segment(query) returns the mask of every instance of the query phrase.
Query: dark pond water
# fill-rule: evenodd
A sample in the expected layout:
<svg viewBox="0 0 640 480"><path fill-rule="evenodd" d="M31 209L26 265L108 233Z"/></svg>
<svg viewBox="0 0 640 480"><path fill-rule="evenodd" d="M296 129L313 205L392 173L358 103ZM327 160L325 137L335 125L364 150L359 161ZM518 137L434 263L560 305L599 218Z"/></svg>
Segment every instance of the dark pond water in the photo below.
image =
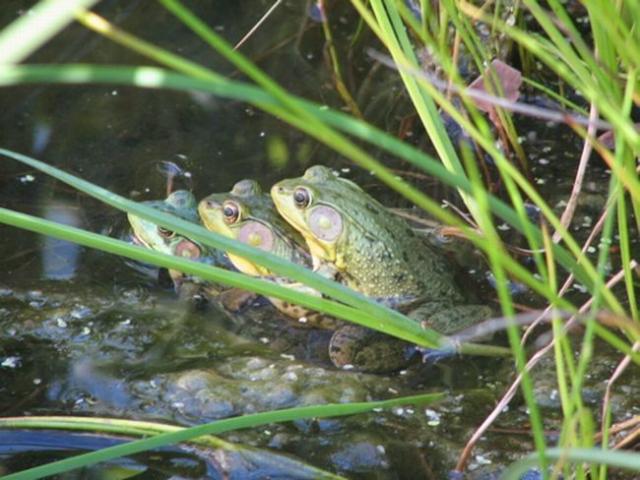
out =
<svg viewBox="0 0 640 480"><path fill-rule="evenodd" d="M276 408L331 402L357 401L436 391L447 391L446 401L429 408L403 408L342 419L285 424L226 435L224 439L291 455L307 463L354 478L445 478L472 430L483 420L514 374L510 362L467 358L415 366L394 375L369 375L335 370L317 355L325 340L323 334L289 328L262 305L232 316L212 304L202 310L177 299L172 290L161 285L154 269L145 272L107 254L66 246L42 237L0 226L0 390L0 416L53 414L107 416L164 421L186 425ZM107 86L64 87L32 86L0 90L0 145L51 163L127 197L143 200L164 197L166 178L156 169L160 161L174 161L191 173L193 192L199 197L214 191L226 191L240 178L256 178L265 188L282 177L297 175L314 162L332 166L390 206L408 206L369 175L288 126L246 105L202 95ZM307 2L285 1L242 50L289 90L319 102L341 108L324 56L322 29L309 15ZM124 216L10 160L1 159L0 205L112 235L124 232ZM229 76L238 73L155 3L103 1L98 10L120 27ZM559 127L522 120L520 128L533 173L552 205L559 209L569 192L580 145ZM357 47L347 63L346 75L368 120L398 132L409 110L394 74L378 70ZM470 466L476 478L531 449L525 409L517 400L501 418L498 427L479 443ZM132 64L149 62L75 25L33 56L33 61ZM78 440L70 436L62 440L43 434L40 448L32 447L34 436L0 431L0 475L78 450ZM239 40L272 3L258 0L240 1L186 2L231 42ZM217 476L208 462L169 448L160 462L156 457L108 466L142 472L153 478ZM578 221L586 230L597 218L608 175L598 164L591 171ZM349 39L356 28L355 15L341 2L330 11L337 40ZM550 376L541 375L539 396L551 424L560 415ZM480 256L472 254L469 269L474 270L480 295L489 303L493 297ZM617 358L604 358L594 373L593 406ZM0 25L5 25L34 2L4 0ZM269 470L266 461L255 461L255 478L295 475ZM428 180L415 180L437 199L448 194ZM638 412L620 399L616 406L619 417ZM411 172L405 164L386 159L402 173ZM239 461L233 478L248 478ZM635 398L632 378L624 397ZM414 142L427 145L416 126ZM54 449L56 442L69 445L65 451ZM361 44L374 44L365 34Z"/></svg>

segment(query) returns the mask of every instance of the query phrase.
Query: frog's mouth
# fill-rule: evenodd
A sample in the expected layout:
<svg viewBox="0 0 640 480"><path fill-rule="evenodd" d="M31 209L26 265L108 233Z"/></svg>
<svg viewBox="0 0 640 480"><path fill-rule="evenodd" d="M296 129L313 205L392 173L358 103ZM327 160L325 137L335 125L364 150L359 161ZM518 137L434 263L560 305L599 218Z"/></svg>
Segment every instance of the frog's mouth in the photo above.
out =
<svg viewBox="0 0 640 480"><path fill-rule="evenodd" d="M211 195L201 200L198 206L198 212L202 222L206 229L230 238L234 238L233 232L223 220L222 207L223 201Z"/></svg>
<svg viewBox="0 0 640 480"><path fill-rule="evenodd" d="M271 187L271 197L278 213L289 223L298 230L300 230L299 219L292 215L289 211L295 211L291 197L292 194L290 189L283 186L277 183Z"/></svg>

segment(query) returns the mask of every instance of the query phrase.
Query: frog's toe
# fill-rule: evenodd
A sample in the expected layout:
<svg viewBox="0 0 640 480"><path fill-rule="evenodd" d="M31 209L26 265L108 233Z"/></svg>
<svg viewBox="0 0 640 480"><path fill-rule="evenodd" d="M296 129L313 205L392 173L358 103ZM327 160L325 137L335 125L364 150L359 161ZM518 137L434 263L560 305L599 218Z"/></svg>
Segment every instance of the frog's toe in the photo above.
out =
<svg viewBox="0 0 640 480"><path fill-rule="evenodd" d="M443 360L448 359L456 355L456 352L449 350L436 349L432 349L420 347L416 347L416 349L419 353L422 359L422 363L429 364L435 364Z"/></svg>

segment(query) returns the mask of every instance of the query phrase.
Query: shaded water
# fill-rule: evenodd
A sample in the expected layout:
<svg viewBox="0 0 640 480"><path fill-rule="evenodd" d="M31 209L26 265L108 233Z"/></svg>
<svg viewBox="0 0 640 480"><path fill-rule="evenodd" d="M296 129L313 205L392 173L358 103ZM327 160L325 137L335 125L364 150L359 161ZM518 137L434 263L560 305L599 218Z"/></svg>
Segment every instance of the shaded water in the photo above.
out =
<svg viewBox="0 0 640 480"><path fill-rule="evenodd" d="M83 414L167 421L187 425L241 414L306 404L379 399L431 391L446 391L449 397L436 407L399 409L337 420L298 422L225 435L230 440L287 453L314 465L355 478L445 478L471 431L484 419L514 373L508 361L463 358L432 365L416 365L400 373L386 376L337 371L323 357L324 334L288 328L263 303L232 316L213 304L200 309L178 300L171 289L161 287L156 269L144 272L110 256L0 226L0 270L5 273L0 292L0 416L35 414ZM158 161L175 161L191 173L193 191L199 197L214 191L226 191L240 178L256 178L265 188L281 177L300 174L305 167L318 162L335 167L391 206L404 205L365 172L353 168L330 151L282 123L246 105L202 95L106 86L67 87L29 86L0 91L0 146L37 157L127 197L143 200L164 197L165 179L157 170ZM285 2L242 50L289 90L319 102L341 107L323 57L322 31L309 16L305 2ZM117 236L124 230L124 216L10 160L1 159L0 200L1 205ZM230 76L236 72L155 3L104 1L98 9L118 26ZM553 206L567 196L572 178L566 174L579 154L578 142L568 143L562 130L549 124L527 134L524 143L540 185L553 184L547 193ZM74 25L32 58L37 62L149 63L125 50ZM369 84L357 93L368 119L396 128L405 113L401 102L394 102L393 75L372 73L372 64L362 54L351 60L349 75L356 85ZM479 473L531 449L523 407L516 401L499 424L511 433L494 432L480 443L471 466ZM239 40L272 2L253 1L186 2L231 42ZM584 205L579 214L594 220L608 173L596 167L588 187L594 205ZM346 4L332 10L336 38L347 38L356 28ZM41 462L38 456L15 460L0 447L0 472ZM5 1L0 22L3 26L31 2ZM480 257L470 255L487 302L492 297ZM539 391L551 417L559 414L551 389ZM616 360L602 360L597 378L606 378ZM204 473L183 468L180 474L196 478ZM436 196L440 195L426 179L421 186ZM168 478L172 473L159 469L153 478ZM632 407L620 405L619 415L633 413ZM415 140L424 144L416 130Z"/></svg>

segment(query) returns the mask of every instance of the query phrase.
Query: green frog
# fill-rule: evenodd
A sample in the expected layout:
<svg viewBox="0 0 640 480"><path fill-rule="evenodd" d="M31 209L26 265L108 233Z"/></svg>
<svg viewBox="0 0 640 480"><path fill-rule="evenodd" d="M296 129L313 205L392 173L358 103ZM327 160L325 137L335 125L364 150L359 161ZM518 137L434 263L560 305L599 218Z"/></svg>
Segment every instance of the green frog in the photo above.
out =
<svg viewBox="0 0 640 480"><path fill-rule="evenodd" d="M139 244L156 251L226 268L230 267L229 261L225 254L219 250L206 247L176 232L167 229L154 223L129 213L127 217L132 229L134 241ZM184 190L176 190L164 200L157 200L141 202L145 205L175 216L187 221L200 224L200 220L197 211L197 201L191 192ZM178 293L184 285L203 284L200 280L175 270L169 270L170 275ZM219 294L217 287L208 286L208 294Z"/></svg>
<svg viewBox="0 0 640 480"><path fill-rule="evenodd" d="M228 193L214 193L204 198L198 205L198 211L204 225L207 229L278 256L298 265L310 268L311 258L307 250L303 237L279 216L269 195L263 192L259 184L255 180L245 179L236 183ZM308 310L303 307L275 298L269 298L272 304L284 314L296 320L300 327L313 327L329 329L335 328L338 322L334 319ZM248 275L266 278L284 286L308 293L318 295L315 291L304 286L275 276L269 269L241 256L228 252L229 259L238 270Z"/></svg>
<svg viewBox="0 0 640 480"><path fill-rule="evenodd" d="M302 177L282 180L272 187L271 196L278 211L285 220L303 235L312 257L314 270L323 272L353 289L389 306L407 313L409 317L443 334L453 334L491 316L491 308L481 305L467 305L463 294L455 282L452 269L442 254L413 231L403 219L390 213L387 209L353 182L337 176L325 166L312 166ZM408 351L407 346L387 336L350 324L335 333L330 346L332 360L337 364L349 364L377 371L396 368Z"/></svg>

